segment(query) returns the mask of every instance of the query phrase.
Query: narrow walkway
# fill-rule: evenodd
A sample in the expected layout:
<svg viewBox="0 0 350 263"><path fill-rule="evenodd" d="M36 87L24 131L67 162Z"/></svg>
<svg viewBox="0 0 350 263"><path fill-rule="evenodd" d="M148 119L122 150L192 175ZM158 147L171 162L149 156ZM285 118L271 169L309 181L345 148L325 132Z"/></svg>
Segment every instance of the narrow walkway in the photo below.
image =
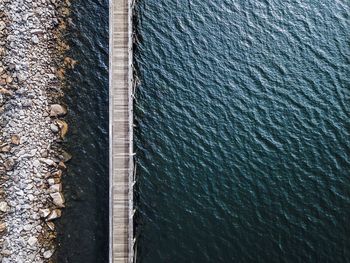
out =
<svg viewBox="0 0 350 263"><path fill-rule="evenodd" d="M109 57L110 61L109 65L110 77L109 95L110 103L110 263L133 263L133 221L132 219L133 207L133 134L132 130L133 124L131 91L132 93L132 70L131 65L132 61L131 42L131 10L129 0L110 0L110 52Z"/></svg>

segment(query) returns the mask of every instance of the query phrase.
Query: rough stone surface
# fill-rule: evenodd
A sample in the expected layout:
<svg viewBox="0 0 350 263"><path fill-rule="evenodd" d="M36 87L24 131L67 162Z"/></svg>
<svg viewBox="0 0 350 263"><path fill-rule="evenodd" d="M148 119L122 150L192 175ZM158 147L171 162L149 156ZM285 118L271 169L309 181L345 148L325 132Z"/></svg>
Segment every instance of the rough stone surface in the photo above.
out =
<svg viewBox="0 0 350 263"><path fill-rule="evenodd" d="M26 262L37 263L51 262L52 255L55 250L55 225L51 221L61 216L60 208L64 207L64 198L61 192L62 188L61 175L66 166L62 162L61 155L67 156L62 150L59 144L67 133L67 125L61 118L68 112L61 104L63 94L62 89L62 82L67 62L64 58L64 52L68 46L62 40L62 32L66 26L69 1L45 0L0 0L0 263L22 263ZM51 187L48 180L52 181Z"/></svg>

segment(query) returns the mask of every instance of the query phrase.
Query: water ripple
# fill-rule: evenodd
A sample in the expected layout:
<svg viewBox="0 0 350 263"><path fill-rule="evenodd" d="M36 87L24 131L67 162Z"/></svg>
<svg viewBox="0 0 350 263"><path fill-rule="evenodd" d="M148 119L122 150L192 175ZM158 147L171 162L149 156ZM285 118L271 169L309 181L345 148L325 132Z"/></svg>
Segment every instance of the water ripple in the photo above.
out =
<svg viewBox="0 0 350 263"><path fill-rule="evenodd" d="M349 76L350 35L349 6L346 1L240 1L201 1L197 0L177 1L140 0L137 7L138 31L142 40L135 55L141 81L138 91L136 142L138 150L139 179L137 197L139 210L137 223L139 262L350 262L350 229L347 223L350 205Z"/></svg>

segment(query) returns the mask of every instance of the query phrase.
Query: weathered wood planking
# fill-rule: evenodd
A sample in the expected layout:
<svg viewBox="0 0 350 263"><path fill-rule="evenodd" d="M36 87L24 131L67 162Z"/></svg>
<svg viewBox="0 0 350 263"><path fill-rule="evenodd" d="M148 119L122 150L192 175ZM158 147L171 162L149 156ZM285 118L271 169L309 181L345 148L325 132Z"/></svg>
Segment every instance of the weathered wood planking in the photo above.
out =
<svg viewBox="0 0 350 263"><path fill-rule="evenodd" d="M110 213L110 263L133 262L133 172L133 130L132 71L132 43L131 34L132 30L131 19L132 14L130 1L126 0L110 0L109 15L110 42L109 55L109 70L110 130Z"/></svg>

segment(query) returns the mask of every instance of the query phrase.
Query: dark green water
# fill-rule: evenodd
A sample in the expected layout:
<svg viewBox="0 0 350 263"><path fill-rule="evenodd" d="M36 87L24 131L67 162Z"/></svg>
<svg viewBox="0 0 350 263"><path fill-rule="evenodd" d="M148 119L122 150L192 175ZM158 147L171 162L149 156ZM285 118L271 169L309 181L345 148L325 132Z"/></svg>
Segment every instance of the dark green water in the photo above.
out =
<svg viewBox="0 0 350 263"><path fill-rule="evenodd" d="M136 62L141 82L137 95L136 118L138 125L136 136L138 163L137 205L138 261L144 263L179 262L350 262L350 110L349 106L350 72L350 3L346 0L274 0L268 1L248 0L244 1L232 0L211 1L201 0L139 0L137 5L139 44L136 51Z"/></svg>

